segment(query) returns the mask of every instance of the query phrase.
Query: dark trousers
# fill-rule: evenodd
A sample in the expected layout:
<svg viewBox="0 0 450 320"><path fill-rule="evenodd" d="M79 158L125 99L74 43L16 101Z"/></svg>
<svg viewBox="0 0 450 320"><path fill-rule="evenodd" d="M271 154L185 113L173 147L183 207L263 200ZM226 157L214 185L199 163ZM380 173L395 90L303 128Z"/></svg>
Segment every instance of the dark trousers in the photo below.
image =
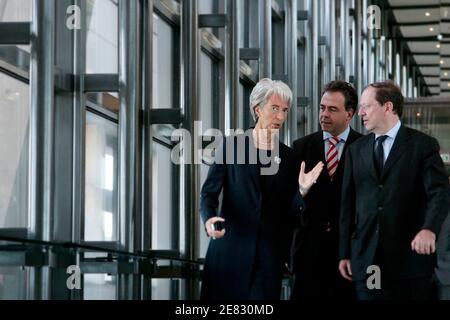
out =
<svg viewBox="0 0 450 320"><path fill-rule="evenodd" d="M425 277L410 279L397 279L382 275L381 280L381 289L368 289L366 281L356 281L355 283L357 299L360 300L427 300L431 299L431 288L432 282L431 277Z"/></svg>
<svg viewBox="0 0 450 320"><path fill-rule="evenodd" d="M255 256L249 290L249 300L280 300L281 296L282 278L282 272L281 263L277 263L271 255L266 253L265 247L258 243Z"/></svg>
<svg viewBox="0 0 450 320"><path fill-rule="evenodd" d="M370 275L363 281L356 281L355 284L356 295L358 300L429 300L432 296L432 276L430 276L408 279L399 279L385 273L383 273L385 263L384 263L382 247L378 246L375 256L373 264L378 266L381 272L380 277L381 289L369 289L367 283L367 279Z"/></svg>
<svg viewBox="0 0 450 320"><path fill-rule="evenodd" d="M338 249L336 245L337 238L330 233L325 233L323 237L315 259L306 262L314 265L309 272L301 270L295 273L295 278L290 300L296 300L319 299L348 300L354 300L355 296L352 282L345 279L340 275L338 268Z"/></svg>

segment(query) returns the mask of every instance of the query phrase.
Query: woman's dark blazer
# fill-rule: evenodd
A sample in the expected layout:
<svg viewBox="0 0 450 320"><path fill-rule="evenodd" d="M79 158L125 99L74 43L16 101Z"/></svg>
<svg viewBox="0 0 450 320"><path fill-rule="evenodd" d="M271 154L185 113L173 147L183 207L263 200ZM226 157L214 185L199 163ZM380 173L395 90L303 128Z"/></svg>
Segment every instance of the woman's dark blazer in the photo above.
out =
<svg viewBox="0 0 450 320"><path fill-rule="evenodd" d="M202 282L202 299L244 299L248 297L256 251L264 253L264 268L273 271L273 275L282 275L284 263L288 261L293 227L299 224L300 216L304 204L299 192L298 179L300 166L292 149L280 142L279 152L272 155L273 164L277 166L276 174L266 176L269 196L264 201L264 208L261 207L262 199L260 187L260 167L249 157L255 150L252 136L237 135L225 138L222 146L216 149L215 163L211 166L206 180L202 188L200 211L203 222L218 215L219 197L223 190L222 208L219 215L224 218L225 234L223 238L210 241L205 260ZM245 139L244 148L236 146Z"/></svg>

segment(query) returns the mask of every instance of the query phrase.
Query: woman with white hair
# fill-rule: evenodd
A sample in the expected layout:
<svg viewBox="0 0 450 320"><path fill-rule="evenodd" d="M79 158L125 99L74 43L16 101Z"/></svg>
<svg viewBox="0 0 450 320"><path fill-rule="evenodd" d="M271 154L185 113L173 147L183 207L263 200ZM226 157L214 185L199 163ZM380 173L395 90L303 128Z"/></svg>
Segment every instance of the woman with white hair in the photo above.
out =
<svg viewBox="0 0 450 320"><path fill-rule="evenodd" d="M284 82L267 79L261 79L250 94L250 111L257 124L246 134L237 134L226 138L221 147L216 150L215 162L211 167L201 192L201 203L200 210L207 234L213 239L209 244L203 272L201 298L206 300L235 299L275 300L280 298L282 278L285 264L288 260L293 228L299 220L303 205L299 189L299 183L307 189L311 187L321 172L323 164L319 163L309 174L299 173L300 166L292 150L278 140L278 133L286 119L292 102L292 91ZM219 196L223 190L222 209L218 215ZM223 224L224 228L220 229L218 224Z"/></svg>

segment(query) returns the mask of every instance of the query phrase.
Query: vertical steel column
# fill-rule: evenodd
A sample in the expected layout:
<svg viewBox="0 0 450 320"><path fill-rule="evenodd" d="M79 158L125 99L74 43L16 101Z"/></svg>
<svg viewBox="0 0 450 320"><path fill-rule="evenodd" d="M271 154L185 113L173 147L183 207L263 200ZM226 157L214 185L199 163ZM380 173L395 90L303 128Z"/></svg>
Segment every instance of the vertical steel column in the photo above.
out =
<svg viewBox="0 0 450 320"><path fill-rule="evenodd" d="M343 41L345 42L345 55L343 58L343 62L345 66L345 75L344 79L347 81L350 81L350 76L354 74L354 62L352 58L353 56L353 51L350 40L350 27L351 29L350 21L351 23L350 14L350 8L348 0L341 0L341 3L344 8L344 14L345 18L344 25L345 23L344 30L345 33Z"/></svg>
<svg viewBox="0 0 450 320"><path fill-rule="evenodd" d="M311 57L310 72L310 97L312 121L311 126L311 132L317 131L319 127L319 121L318 117L319 113L319 94L320 90L319 85L318 69L319 59L319 46L318 42L319 38L319 12L318 1L314 0L308 0L308 5L312 19L311 17L310 22L310 49L309 47Z"/></svg>
<svg viewBox="0 0 450 320"><path fill-rule="evenodd" d="M227 10L229 17L228 43L229 53L228 65L230 78L229 85L229 95L230 127L236 130L239 126L239 122L243 120L239 118L239 108L241 108L242 101L239 100L239 82L240 68L239 70L240 58L239 50L240 48L239 41L240 25L238 7L238 0L228 0Z"/></svg>
<svg viewBox="0 0 450 320"><path fill-rule="evenodd" d="M86 117L84 85L84 75L86 68L86 28L87 24L86 19L86 1L82 0L75 0L74 4L78 6L81 10L81 24L82 28L78 30L74 30L74 87L73 110L73 141L72 148L73 152L72 179L72 230L71 241L74 243L80 243L84 239L85 193L85 152L86 130ZM71 299L76 300L81 300L83 296L83 287L79 290L71 290ZM79 265L81 253L77 251L76 256L77 265ZM81 278L83 282L83 274Z"/></svg>
<svg viewBox="0 0 450 320"><path fill-rule="evenodd" d="M199 71L199 52L198 7L197 0L191 0L182 2L181 31L181 43L182 61L181 66L183 78L182 81L183 86L184 112L184 120L183 125L193 136L194 130L194 121L199 120L199 99L198 95ZM186 259L197 259L199 252L199 215L198 211L199 207L198 201L199 181L199 167L194 163L195 143L191 143L190 158L190 162L183 166L181 171L184 178L184 217L185 230L184 231L184 243L183 252ZM193 279L187 279L185 289L185 299L196 299L198 290L198 282ZM233 103L231 107L237 110L237 105L234 104L237 100L237 91L231 93ZM232 10L231 16L236 12L236 0L232 0L231 6ZM234 29L235 22L232 21L233 26L232 31L233 34L232 39L236 36L236 47L238 34ZM233 88L237 86L233 77L230 84ZM233 58L236 58L236 52L233 53ZM234 62L238 64L238 59ZM236 51L235 47L232 51Z"/></svg>
<svg viewBox="0 0 450 320"><path fill-rule="evenodd" d="M152 233L152 218L153 214L152 209L152 180L152 148L153 144L152 139L150 112L152 106L153 94L153 35L153 0L143 0L143 6L142 13L143 17L141 34L143 46L143 51L142 55L143 67L142 83L144 88L142 97L143 97L142 107L143 109L142 148L142 158L141 162L142 178L141 219L142 223L141 228L141 243L140 250L146 251L151 249ZM151 278L144 277L141 289L143 299L151 299Z"/></svg>
<svg viewBox="0 0 450 320"><path fill-rule="evenodd" d="M361 22L362 18L362 13L361 0L355 0L354 13L355 11L354 22L354 32L353 36L354 44L353 50L354 54L354 62L355 68L354 72L355 82L355 88L359 96L362 92L363 87L362 58L361 54L362 26ZM361 131L362 129L361 121L359 121L358 117L354 117L353 121L355 129Z"/></svg>
<svg viewBox="0 0 450 320"><path fill-rule="evenodd" d="M31 103L30 126L30 162L29 173L30 177L29 188L29 223L31 234L36 239L47 241L52 240L52 232L54 197L54 132L53 128L54 114L54 65L55 5L55 0L33 0L33 17L31 25L31 51L30 74L30 99ZM50 295L50 275L47 268L34 268L30 278L30 284L35 287L30 289L29 296L33 299L48 299Z"/></svg>
<svg viewBox="0 0 450 320"><path fill-rule="evenodd" d="M330 81L335 80L336 78L336 23L336 0L330 0L329 4L330 6L330 14L329 31L330 39L329 43L330 47L329 49L330 59L329 63L330 65Z"/></svg>
<svg viewBox="0 0 450 320"><path fill-rule="evenodd" d="M119 89L120 95L118 155L119 161L118 211L119 215L119 242L125 251L134 251L136 246L134 234L136 219L139 213L140 200L138 172L139 128L140 91L139 63L138 26L139 22L138 9L138 0L119 0ZM119 279L119 299L132 299L131 289L132 285L131 276L121 275Z"/></svg>
<svg viewBox="0 0 450 320"><path fill-rule="evenodd" d="M265 77L272 78L272 0L259 0L260 15L260 26L259 30L260 46L262 49L259 64L260 62L259 75L260 79Z"/></svg>
<svg viewBox="0 0 450 320"><path fill-rule="evenodd" d="M321 0L319 2L319 6L323 13L320 17L320 26L319 37L323 37L325 40L325 44L320 45L319 49L321 53L319 54L322 58L322 73L321 82L319 86L319 90L320 92L323 85L329 82L330 78L330 35L329 31L330 25L330 8L329 1Z"/></svg>
<svg viewBox="0 0 450 320"><path fill-rule="evenodd" d="M74 30L74 67L75 79L74 83L73 120L73 150L74 158L72 171L73 179L73 189L72 222L72 242L76 243L80 243L84 237L84 210L85 174L85 134L86 118L85 105L84 82L84 78L86 59L86 28L83 27L78 30ZM81 0L76 0L74 4L80 7L82 13L86 13L85 1ZM81 14L81 25L86 26L85 14Z"/></svg>
<svg viewBox="0 0 450 320"><path fill-rule="evenodd" d="M362 43L363 53L361 58L362 66L361 72L360 72L358 77L361 79L362 87L366 86L368 83L370 78L371 48L371 44L369 39L369 35L367 25L367 0L362 0L362 4L359 8L355 8L359 23L360 28L360 32L357 33L361 37ZM356 4L361 4L360 1L356 0Z"/></svg>
<svg viewBox="0 0 450 320"><path fill-rule="evenodd" d="M285 142L289 145L297 138L297 112L298 114L297 105L298 77L297 72L298 71L297 64L298 49L297 32L297 0L286 0L286 33L285 31L286 38L286 66L286 70L292 91L293 91L293 97L291 109L289 116L288 131L288 141Z"/></svg>

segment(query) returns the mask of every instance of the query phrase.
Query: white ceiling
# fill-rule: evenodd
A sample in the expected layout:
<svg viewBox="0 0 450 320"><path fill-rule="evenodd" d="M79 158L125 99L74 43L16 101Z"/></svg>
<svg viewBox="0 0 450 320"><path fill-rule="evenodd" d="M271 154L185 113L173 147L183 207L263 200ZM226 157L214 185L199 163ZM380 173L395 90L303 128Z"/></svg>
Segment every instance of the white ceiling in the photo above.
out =
<svg viewBox="0 0 450 320"><path fill-rule="evenodd" d="M426 84L432 86L428 88L432 94L449 94L446 92L441 92L441 90L450 90L450 56L450 43L445 43L445 41L450 42L450 22L440 20L446 19L450 20L450 0L388 0L389 5L393 8L393 16L400 32L403 38L415 38L405 42L417 64ZM438 35L442 35L444 42L442 42L438 39ZM427 38L423 40L416 38Z"/></svg>

